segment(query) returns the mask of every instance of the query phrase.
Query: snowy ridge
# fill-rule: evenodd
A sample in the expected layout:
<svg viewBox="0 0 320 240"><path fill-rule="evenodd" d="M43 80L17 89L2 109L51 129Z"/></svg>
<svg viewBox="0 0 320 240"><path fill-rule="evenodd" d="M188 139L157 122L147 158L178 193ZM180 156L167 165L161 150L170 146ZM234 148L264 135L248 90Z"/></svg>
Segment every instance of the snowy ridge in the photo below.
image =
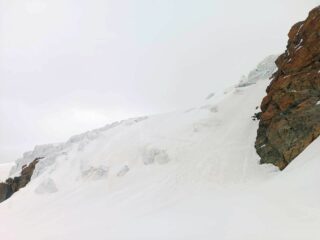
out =
<svg viewBox="0 0 320 240"><path fill-rule="evenodd" d="M267 57L264 60L258 64L256 68L249 73L248 76L243 76L237 87L243 87L251 85L256 83L257 81L270 78L271 76L277 69L275 62L278 57L278 55L271 55Z"/></svg>
<svg viewBox="0 0 320 240"><path fill-rule="evenodd" d="M130 126L148 119L148 117L140 117L138 118L130 119L112 123L100 128L77 135L73 136L65 143L51 144L36 146L33 151L24 153L22 158L17 160L15 165L10 172L10 176L14 176L20 173L22 166L28 164L38 157L45 157L37 166L34 173L33 178L38 176L55 163L57 159L65 157L69 152L79 151L81 153L87 145L99 138L103 137L109 131L115 128L122 128L126 126ZM222 93L215 94L213 93L208 96L204 105L199 107L200 110L207 110L211 113L216 113L219 111L217 105L220 102L224 99L228 98L228 94L241 95L242 91L240 88L254 84L259 80L268 79L274 71L276 67L274 61L277 56L275 55L271 55L258 64L256 68L249 73L246 81L239 83L236 87L232 87ZM160 155L155 158L168 158L166 152L161 149L151 149L149 153L142 153L150 156L145 158L152 158L151 155ZM194 131L198 131L196 125L202 125L199 123L193 123L194 127ZM107 168L103 163L100 167L106 171ZM194 108L186 111L185 114L195 110ZM154 160L142 160L145 162L151 162ZM158 125L153 127L158 128ZM216 119L212 122L218 121ZM124 168L129 167L125 165ZM255 107L254 105L251 110ZM209 125L213 123L208 123Z"/></svg>
<svg viewBox="0 0 320 240"><path fill-rule="evenodd" d="M45 157L38 164L34 172L33 179L49 171L53 176L55 171L59 171L58 165L71 161L75 175L74 180L90 178L115 177L123 174L123 169L132 171L136 168L145 167L155 164L160 165L172 162L170 166L176 164L183 159L189 159L184 164L190 165L190 172L202 159L205 169L208 161L218 161L219 167L215 166L212 170L204 169L209 178L215 178L214 182L236 182L258 176L255 172L265 168L258 166L258 157L252 162L245 162L246 158L242 158L236 162L234 158L246 154L255 157L255 150L247 139L241 139L241 145L232 138L239 136L248 137L242 134L252 128L250 141L254 139L255 135L256 123L249 119L254 114L257 103L253 102L254 94L250 100L247 96L251 89L235 89L223 97L223 101L218 102L213 98L204 105L187 112L180 112L155 116L132 119L114 123L102 128L71 137L66 143L38 146L31 152L25 153L22 159L18 160L15 168L11 170L12 175L19 173L23 165L27 164L37 157ZM249 101L253 103L247 110L234 117L233 113L235 105L239 107ZM217 149L223 150L226 142L237 147L228 153L217 153ZM242 122L244 118L248 118L248 125L239 126L238 122ZM220 175L227 168L229 176ZM265 89L267 81L265 82L258 87ZM247 172L239 174L239 167ZM184 171L189 175L189 170ZM249 168L245 165L253 165Z"/></svg>
<svg viewBox="0 0 320 240"><path fill-rule="evenodd" d="M210 96L203 105L184 111L122 121L70 138L66 143L36 147L33 152L25 153L11 173L16 174L20 167L38 157L45 157L36 168L36 173L27 187L22 189L0 205L0 233L8 240L26 239L69 240L105 239L118 240L192 240L196 239L243 240L302 240L313 240L320 236L318 228L320 223L320 193L317 185L319 181L318 172L320 165L317 157L320 141L317 140L286 169L282 172L269 165L259 165L259 159L254 148L257 125L251 118L265 93L269 81L265 74L273 71L273 65L261 64L265 66L272 66L268 71L264 66L255 76L262 76L266 78L253 77L255 83L233 88L223 95Z"/></svg>
<svg viewBox="0 0 320 240"><path fill-rule="evenodd" d="M129 119L118 122L115 122L111 124L107 124L107 125L101 128L92 130L78 135L72 136L68 141L64 143L48 144L43 145L35 146L34 150L24 153L22 158L16 161L16 165L12 168L10 172L10 176L14 176L20 173L22 166L26 165L33 161L36 157L45 157L38 165L34 174L34 177L39 175L41 173L48 167L54 163L56 158L60 156L65 155L71 149L73 145L78 145L80 151L89 142L99 137L102 132L109 130L120 125L124 125L129 126L133 124L147 119L147 117L139 117L137 118Z"/></svg>

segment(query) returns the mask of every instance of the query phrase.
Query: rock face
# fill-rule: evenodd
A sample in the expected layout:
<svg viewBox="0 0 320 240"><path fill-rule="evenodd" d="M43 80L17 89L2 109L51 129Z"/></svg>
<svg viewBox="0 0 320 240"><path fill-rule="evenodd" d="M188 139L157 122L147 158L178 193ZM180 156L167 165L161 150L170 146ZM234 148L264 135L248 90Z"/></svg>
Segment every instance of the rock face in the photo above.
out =
<svg viewBox="0 0 320 240"><path fill-rule="evenodd" d="M278 70L274 73L272 82L267 89L267 95L263 100L261 104L261 109L259 127L255 145L257 152L261 158L261 163L271 163L283 169L298 155L315 139L319 136L320 132L320 26L320 6L312 10L306 20L295 24L288 34L289 38L286 51L277 58L276 63Z"/></svg>
<svg viewBox="0 0 320 240"><path fill-rule="evenodd" d="M17 177L12 178L8 178L4 183L0 183L0 202L1 202L9 198L16 192L20 189L26 186L30 181L36 165L39 161L42 158L36 158L36 159L32 161L29 165L22 168L21 175Z"/></svg>

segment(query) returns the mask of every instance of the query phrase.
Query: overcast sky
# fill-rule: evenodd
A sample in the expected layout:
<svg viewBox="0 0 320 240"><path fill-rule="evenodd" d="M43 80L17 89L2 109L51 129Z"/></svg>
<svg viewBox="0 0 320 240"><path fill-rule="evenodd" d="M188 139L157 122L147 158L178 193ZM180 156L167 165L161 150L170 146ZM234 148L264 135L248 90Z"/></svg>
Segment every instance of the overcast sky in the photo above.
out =
<svg viewBox="0 0 320 240"><path fill-rule="evenodd" d="M47 143L64 141L72 135L125 118L186 108L200 102L210 93L234 84L261 60L268 55L282 52L285 48L289 29L294 23L305 18L309 10L317 5L316 0L119 0L0 0L0 161L16 160L25 150L31 150L34 145Z"/></svg>

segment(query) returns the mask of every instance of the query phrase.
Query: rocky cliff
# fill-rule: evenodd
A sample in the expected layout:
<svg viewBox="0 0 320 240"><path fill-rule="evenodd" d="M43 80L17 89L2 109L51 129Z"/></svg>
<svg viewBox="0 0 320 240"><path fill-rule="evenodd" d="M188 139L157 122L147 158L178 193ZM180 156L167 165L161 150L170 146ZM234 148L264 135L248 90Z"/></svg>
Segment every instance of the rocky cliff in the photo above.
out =
<svg viewBox="0 0 320 240"><path fill-rule="evenodd" d="M0 202L1 202L9 198L16 192L20 189L26 186L30 181L34 171L36 165L39 161L42 158L36 158L28 165L23 166L22 169L20 176L19 176L12 178L8 178L5 183L0 183Z"/></svg>
<svg viewBox="0 0 320 240"><path fill-rule="evenodd" d="M261 163L271 163L283 169L298 155L315 139L319 136L320 132L320 6L312 10L306 20L295 24L291 29L288 35L289 39L285 53L279 56L276 62L278 69L273 75L271 83L267 89L267 96L265 96L261 104L261 112L259 115L260 122L255 145L257 152L261 158Z"/></svg>

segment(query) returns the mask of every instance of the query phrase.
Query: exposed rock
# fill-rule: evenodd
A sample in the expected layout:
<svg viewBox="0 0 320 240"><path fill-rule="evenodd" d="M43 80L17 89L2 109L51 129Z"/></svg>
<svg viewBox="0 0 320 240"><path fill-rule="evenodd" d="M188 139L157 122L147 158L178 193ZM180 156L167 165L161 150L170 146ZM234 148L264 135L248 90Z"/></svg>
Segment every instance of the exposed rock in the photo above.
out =
<svg viewBox="0 0 320 240"><path fill-rule="evenodd" d="M11 188L8 184L4 183L0 183L0 202L1 202L9 198L12 194L12 192Z"/></svg>
<svg viewBox="0 0 320 240"><path fill-rule="evenodd" d="M1 202L9 198L16 192L20 189L26 186L30 181L36 165L39 161L39 160L43 158L36 158L28 165L23 166L22 169L20 176L12 178L8 178L5 182L6 183L0 183L0 202Z"/></svg>
<svg viewBox="0 0 320 240"><path fill-rule="evenodd" d="M261 111L258 133L255 145L257 152L261 158L261 163L271 163L283 169L298 155L315 139L320 135L320 106L318 102L320 99L320 6L310 12L308 17L304 22L299 22L293 26L288 35L289 37L287 49L276 61L278 69L273 75L273 79L267 90L267 95L263 100L261 104Z"/></svg>

